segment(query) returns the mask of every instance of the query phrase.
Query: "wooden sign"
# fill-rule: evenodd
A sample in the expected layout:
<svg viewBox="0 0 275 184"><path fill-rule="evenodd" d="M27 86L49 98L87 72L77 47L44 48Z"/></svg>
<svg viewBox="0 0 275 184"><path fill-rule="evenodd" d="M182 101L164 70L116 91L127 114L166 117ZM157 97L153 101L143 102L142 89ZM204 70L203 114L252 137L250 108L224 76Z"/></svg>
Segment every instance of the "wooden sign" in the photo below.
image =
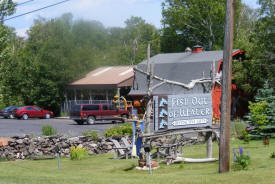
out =
<svg viewBox="0 0 275 184"><path fill-rule="evenodd" d="M191 94L177 95L155 96L153 98L154 122L154 127L155 131L161 130L174 129L187 128L212 126L212 97L210 93L206 94Z"/></svg>

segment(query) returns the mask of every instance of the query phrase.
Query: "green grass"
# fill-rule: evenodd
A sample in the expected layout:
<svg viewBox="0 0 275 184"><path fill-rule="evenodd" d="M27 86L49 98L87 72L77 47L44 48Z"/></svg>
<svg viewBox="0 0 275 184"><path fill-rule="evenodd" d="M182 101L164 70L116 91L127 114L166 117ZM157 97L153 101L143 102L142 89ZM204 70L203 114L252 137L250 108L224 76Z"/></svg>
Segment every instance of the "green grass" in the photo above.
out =
<svg viewBox="0 0 275 184"><path fill-rule="evenodd" d="M91 156L86 159L77 161L72 161L68 158L61 159L61 170L57 169L57 160L52 160L34 161L28 160L20 161L0 162L0 184L111 184L139 184L143 183L148 184L183 184L209 183L213 184L217 183L228 184L263 184L265 183L270 184L275 183L275 160L270 158L270 154L275 151L275 139L272 139L269 146L264 146L261 141L251 141L250 144L243 144L243 141L235 141L231 143L231 149L243 146L245 153L248 151L251 158L251 163L246 171L234 171L232 169L229 173L221 174L218 173L218 162L212 163L195 163L173 164L169 166L162 164L160 168L153 171L153 175L149 175L147 171L141 171L134 169L137 163L137 159L121 160L112 160L113 154ZM184 147L184 151L185 157L200 158L205 157L206 153L206 145L196 145L192 146ZM218 147L215 142L213 151L216 158L218 157ZM231 160L231 165L234 163Z"/></svg>

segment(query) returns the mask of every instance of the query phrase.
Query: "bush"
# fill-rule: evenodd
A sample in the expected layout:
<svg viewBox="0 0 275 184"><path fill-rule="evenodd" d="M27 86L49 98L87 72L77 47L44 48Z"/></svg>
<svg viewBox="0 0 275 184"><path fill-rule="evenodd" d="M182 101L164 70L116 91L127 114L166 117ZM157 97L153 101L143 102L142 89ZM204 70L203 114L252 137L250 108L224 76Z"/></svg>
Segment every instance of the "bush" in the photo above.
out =
<svg viewBox="0 0 275 184"><path fill-rule="evenodd" d="M265 101L261 101L263 102L258 102L252 103L254 102L249 102L249 107L248 107L250 111L249 115L247 117L251 124L254 126L259 127L257 128L261 129L269 122L265 113L267 110L267 102Z"/></svg>
<svg viewBox="0 0 275 184"><path fill-rule="evenodd" d="M42 135L45 136L49 136L54 135L58 132L50 125L46 125L42 126Z"/></svg>
<svg viewBox="0 0 275 184"><path fill-rule="evenodd" d="M243 136L243 132L246 128L247 127L247 123L243 121L240 119L236 119L233 124L232 127L232 134L236 135L238 138L242 138Z"/></svg>
<svg viewBox="0 0 275 184"><path fill-rule="evenodd" d="M244 155L243 150L243 149L241 146L239 149L239 152L235 152L234 148L233 151L233 158L235 169L239 170L243 169L241 170L247 170L248 168L248 166L250 162L250 158L247 152L247 155Z"/></svg>
<svg viewBox="0 0 275 184"><path fill-rule="evenodd" d="M120 126L118 125L111 127L105 131L104 132L104 136L109 137L116 135L123 135L121 136L128 135L132 135L132 124L130 123L126 123Z"/></svg>
<svg viewBox="0 0 275 184"><path fill-rule="evenodd" d="M87 130L89 131L86 131L82 132L82 135L85 136L90 136L93 141L98 141L99 137L98 136L97 131Z"/></svg>
<svg viewBox="0 0 275 184"><path fill-rule="evenodd" d="M88 155L88 151L84 148L83 148L80 146L74 147L76 146L72 146L70 150L70 159L73 160L81 160L87 157Z"/></svg>
<svg viewBox="0 0 275 184"><path fill-rule="evenodd" d="M249 143L251 138L249 134L248 134L246 130L243 130L242 133L242 137L245 143Z"/></svg>

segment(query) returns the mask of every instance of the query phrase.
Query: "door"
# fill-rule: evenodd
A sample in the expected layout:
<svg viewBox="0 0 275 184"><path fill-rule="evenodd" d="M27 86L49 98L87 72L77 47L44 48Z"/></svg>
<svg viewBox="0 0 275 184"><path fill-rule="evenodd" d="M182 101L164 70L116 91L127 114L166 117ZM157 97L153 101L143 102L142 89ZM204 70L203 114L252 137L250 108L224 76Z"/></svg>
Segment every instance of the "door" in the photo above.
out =
<svg viewBox="0 0 275 184"><path fill-rule="evenodd" d="M42 109L38 107L34 107L35 118L36 117L44 117L45 116L42 111Z"/></svg>
<svg viewBox="0 0 275 184"><path fill-rule="evenodd" d="M108 104L109 108L110 119L120 119L119 116L120 116L118 112L118 110L115 104L111 104L113 105L109 105Z"/></svg>
<svg viewBox="0 0 275 184"><path fill-rule="evenodd" d="M26 109L25 109L27 114L28 114L29 117L36 117L36 113L33 107L26 107Z"/></svg>

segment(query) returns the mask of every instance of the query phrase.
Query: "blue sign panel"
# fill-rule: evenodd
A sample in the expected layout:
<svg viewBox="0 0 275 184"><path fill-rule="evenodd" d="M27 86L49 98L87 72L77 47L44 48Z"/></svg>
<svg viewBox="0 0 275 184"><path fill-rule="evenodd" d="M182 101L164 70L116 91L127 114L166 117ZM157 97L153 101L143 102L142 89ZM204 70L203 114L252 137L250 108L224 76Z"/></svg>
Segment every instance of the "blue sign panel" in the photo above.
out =
<svg viewBox="0 0 275 184"><path fill-rule="evenodd" d="M154 126L155 124L154 130L158 130L177 129L182 128L201 127L212 126L212 97L210 93L205 94L190 94L178 95L158 96L154 96L153 101L154 99Z"/></svg>

